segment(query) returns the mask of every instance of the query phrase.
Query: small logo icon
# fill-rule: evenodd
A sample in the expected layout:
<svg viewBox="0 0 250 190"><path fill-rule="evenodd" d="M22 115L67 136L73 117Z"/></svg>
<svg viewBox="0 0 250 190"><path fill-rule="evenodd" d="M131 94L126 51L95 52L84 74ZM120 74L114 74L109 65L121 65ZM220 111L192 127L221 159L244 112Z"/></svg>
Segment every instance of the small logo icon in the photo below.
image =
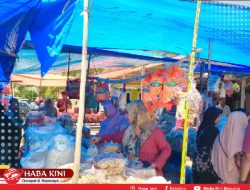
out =
<svg viewBox="0 0 250 190"><path fill-rule="evenodd" d="M201 190L201 187L199 186L194 186L194 190Z"/></svg>
<svg viewBox="0 0 250 190"><path fill-rule="evenodd" d="M18 183L22 175L22 172L16 169L11 168L11 169L6 170L3 175L4 180L9 184L14 184Z"/></svg>
<svg viewBox="0 0 250 190"><path fill-rule="evenodd" d="M130 190L135 190L135 186L130 186Z"/></svg>

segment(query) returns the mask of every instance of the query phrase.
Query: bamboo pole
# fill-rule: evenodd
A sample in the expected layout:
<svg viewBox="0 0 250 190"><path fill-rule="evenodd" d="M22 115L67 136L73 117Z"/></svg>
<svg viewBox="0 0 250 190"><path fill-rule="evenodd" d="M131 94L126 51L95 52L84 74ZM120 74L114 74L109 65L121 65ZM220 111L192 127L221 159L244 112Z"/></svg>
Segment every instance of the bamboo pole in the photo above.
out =
<svg viewBox="0 0 250 190"><path fill-rule="evenodd" d="M245 94L246 84L246 78L243 78L241 86L241 106L239 107L244 108L245 108L246 92Z"/></svg>
<svg viewBox="0 0 250 190"><path fill-rule="evenodd" d="M69 83L70 67L70 64L71 60L70 53L69 52L68 63L67 80L66 89L67 94L66 101L66 114L68 111L68 107L69 93L69 85L68 87Z"/></svg>
<svg viewBox="0 0 250 190"><path fill-rule="evenodd" d="M83 33L83 43L82 54L81 73L80 92L79 114L78 118L76 134L75 154L74 155L74 168L73 166L74 171L74 175L72 179L72 183L77 183L79 176L80 165L81 147L82 132L84 113L85 115L85 108L84 110L85 104L85 91L86 83L87 67L88 63L87 56L88 34L88 26L89 22L88 13L88 6L89 2L88 0L84 0L84 8L83 12L84 16Z"/></svg>
<svg viewBox="0 0 250 190"><path fill-rule="evenodd" d="M142 79L141 82L141 101L143 98L143 85L144 79ZM142 76L145 75L145 65L143 65L142 68L141 74Z"/></svg>
<svg viewBox="0 0 250 190"><path fill-rule="evenodd" d="M196 11L196 15L194 29L193 36L192 51L190 55L190 62L188 79L187 94L185 95L187 95L189 91L191 86L191 82L193 79L194 66L196 50L196 46L198 30L199 20L200 16L201 0L198 0L197 2ZM186 96L185 106L185 118L183 135L182 152L181 172L180 179L180 184L185 184L186 170L186 159L187 151L188 133L188 124L189 108L187 98Z"/></svg>
<svg viewBox="0 0 250 190"><path fill-rule="evenodd" d="M212 47L212 42L213 41L209 40L209 45L208 60L208 73L207 84L206 99L206 110L209 106L209 87L210 83L209 81L211 74L211 61Z"/></svg>

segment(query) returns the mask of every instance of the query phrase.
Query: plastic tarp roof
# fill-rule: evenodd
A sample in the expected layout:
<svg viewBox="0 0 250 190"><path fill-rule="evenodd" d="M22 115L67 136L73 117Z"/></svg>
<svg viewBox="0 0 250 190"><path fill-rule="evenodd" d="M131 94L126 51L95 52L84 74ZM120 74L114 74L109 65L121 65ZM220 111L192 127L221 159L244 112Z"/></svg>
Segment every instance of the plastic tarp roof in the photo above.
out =
<svg viewBox="0 0 250 190"><path fill-rule="evenodd" d="M90 69L101 68L125 68L132 67L137 65L156 64L163 63L171 65L178 59L169 58L155 57L151 57L150 58L151 54L144 53L143 52L141 56L130 54L123 55L122 53L118 56L117 52L116 55L99 55L100 56L95 55L91 56ZM40 72L40 66L39 61L34 50L29 50L25 49L20 51L18 58L16 61L16 65L13 72L15 74L29 74L36 73L36 74ZM81 54L69 53L61 53L56 62L52 66L49 73L60 73L68 71L68 64L71 70L79 70L81 66ZM70 58L70 63L69 61Z"/></svg>
<svg viewBox="0 0 250 190"><path fill-rule="evenodd" d="M71 26L76 5L77 0L14 0L1 0L0 5L0 64L3 69L5 78L9 79L9 77L13 69L17 55L25 39L27 32L29 31L32 40L36 48L37 54L41 64L41 75L44 75L49 69L59 54L70 27Z"/></svg>
<svg viewBox="0 0 250 190"><path fill-rule="evenodd" d="M171 52L185 55L189 53L191 49L196 4L195 2L174 0L160 0L156 2L152 0L139 0L135 1L129 0L109 0L104 3L100 0L93 0L91 6L90 12L89 39L88 44L89 48L98 48L92 53L97 53L105 49L109 49L115 53L120 52L138 55L140 52L132 50L153 50ZM208 41L212 40L212 59L216 61L230 63L239 65L250 66L250 8L246 6L240 6L229 4L210 4L202 2L197 48L202 48L201 55L202 58L207 58L208 52ZM82 37L82 16L80 16L83 8L82 0L80 0L76 8L76 12L74 20L65 44L71 45L67 51L79 51L81 47ZM249 73L249 67L242 67L238 70L228 67L215 66L212 71L223 72ZM250 6L250 4L244 4Z"/></svg>
<svg viewBox="0 0 250 190"><path fill-rule="evenodd" d="M129 49L140 50L154 50L172 52L182 54L187 54L191 51L195 14L196 3L191 1L171 0L158 0L157 2L153 0L111 0L103 2L102 0L93 0L90 12L89 39L89 47ZM236 64L250 66L250 8L246 6L241 6L221 4L209 4L203 1L202 3L198 36L197 47L202 48L201 55L202 58L207 58L208 52L208 42L210 38L212 42L212 59L221 62L234 63ZM81 0L77 7L76 15L72 27L66 40L66 44L70 45L81 46L82 34L82 18L80 14L82 11L82 0Z"/></svg>
<svg viewBox="0 0 250 190"><path fill-rule="evenodd" d="M91 56L90 69L94 69L101 68L105 69L122 68L128 68L136 66L145 65L155 65L162 64L168 67L173 65L183 58L183 56L176 56L172 58L166 58L161 56L161 55L153 57L153 54L138 52L137 54L141 53L141 56L132 54L136 51L127 51L125 55L123 53L119 54L117 52L114 54L110 51L106 50L105 53L107 55L95 55ZM40 66L39 61L34 50L24 49L20 51L18 59L16 61L16 65L13 72L15 74L36 74L40 73ZM51 74L55 74L69 71L68 70L68 64L70 65L69 70L79 70L81 67L81 54L70 53L61 53L56 62L52 66L49 72ZM249 75L250 71L250 67L236 65L224 63L220 63L212 62L211 70L212 72L229 73L234 74ZM180 65L187 68L189 63L186 61ZM197 66L195 72L200 72L199 64ZM204 72L207 71L207 63L204 68ZM89 52L95 52L91 48ZM70 62L68 61L70 57Z"/></svg>
<svg viewBox="0 0 250 190"><path fill-rule="evenodd" d="M98 48L95 50L112 49L115 53L118 49L123 50L151 50L172 52L185 55L190 52L192 39L196 3L191 1L167 0L158 0L157 3L153 0L111 0L103 2L102 0L93 0L90 9L89 41L88 48ZM80 14L83 8L83 0L80 0L76 7L76 12L73 23L66 41L64 41L72 20L76 1L58 0L19 0L13 1L8 0L0 2L0 27L3 31L4 37L9 37L13 31L16 35L12 35L10 39L15 38L8 44L6 38L1 37L0 42L4 47L0 49L1 55L0 59L1 63L8 61L12 64L2 64L3 70L7 76L13 69L13 61L23 41L22 39L25 35L25 31L29 31L36 48L41 66L41 74L43 75L47 72L59 53L63 43L69 45L80 47L82 42L82 17ZM231 5L213 4L203 3L202 4L197 47L202 48L201 57L206 59L208 52L208 44L209 38L212 42L212 59L218 61L232 63L240 65L250 66L250 34L250 11L249 7ZM6 44L10 46L9 51L2 53L2 49L6 50ZM217 71L221 71L222 67L217 67ZM12 27L12 30L6 30Z"/></svg>
<svg viewBox="0 0 250 190"><path fill-rule="evenodd" d="M38 86L53 87L65 87L67 83L67 76L63 76L51 74L46 74L43 78L39 75L41 74L26 74L22 75L18 74L12 74L11 76L11 80L16 83L24 85Z"/></svg>

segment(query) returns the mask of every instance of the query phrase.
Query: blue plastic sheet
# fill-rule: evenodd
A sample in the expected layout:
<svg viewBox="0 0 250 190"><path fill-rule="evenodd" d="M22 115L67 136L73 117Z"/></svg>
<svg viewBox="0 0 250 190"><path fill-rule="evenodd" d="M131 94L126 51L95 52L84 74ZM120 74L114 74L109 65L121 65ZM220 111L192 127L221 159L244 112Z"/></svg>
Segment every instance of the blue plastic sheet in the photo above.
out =
<svg viewBox="0 0 250 190"><path fill-rule="evenodd" d="M41 64L41 75L43 76L48 70L60 52L65 38L72 22L75 6L77 1L75 0L68 1L68 0L18 0L13 1L11 0L6 0L0 2L0 64L2 67L4 76L8 81L17 57L17 54L21 47L25 39L27 32L30 31L32 39L36 47L38 57Z"/></svg>
<svg viewBox="0 0 250 190"><path fill-rule="evenodd" d="M196 3L192 1L168 0L158 0L157 2L153 0L109 0L104 2L103 0L93 0L90 9L89 38L89 48L105 49L112 48L115 53L118 49L129 50L151 50L172 52L180 54L187 54L191 51L194 23ZM82 41L83 17L80 15L83 10L83 0L79 0L74 20L68 36L67 35L68 29L70 28L76 0L71 0L63 14L61 12L67 3L67 0L6 0L0 2L0 62L7 78L12 70L15 62L16 54L20 48L27 30L31 31L31 38L35 44L35 46L41 66L41 72L42 76L46 73L53 63L61 49L62 44L77 46L82 46ZM249 7L241 7L233 5L211 4L202 2L200 22L198 36L197 47L202 48L201 55L202 58L207 58L208 52L208 41L212 40L212 60L240 65L250 66L250 11ZM215 70L225 72L224 68L218 67ZM20 21L22 25L17 25ZM32 21L32 27L29 25Z"/></svg>
<svg viewBox="0 0 250 190"><path fill-rule="evenodd" d="M0 36L1 34L0 41L0 65L2 66L3 70L4 77L8 80L11 72L12 72L17 54L24 40L28 29L32 21L32 18L35 13L36 9L39 8L40 2L39 0L16 0L14 3L12 0L0 1Z"/></svg>
<svg viewBox="0 0 250 190"><path fill-rule="evenodd" d="M165 0L139 0L135 1L131 0L111 0L103 2L103 0L94 0L90 12L89 39L89 47L126 49L143 50L154 50L172 52L186 55L191 52L196 5L195 1ZM208 43L211 38L212 44L212 59L217 61L242 65L250 66L250 9L246 7L241 7L233 5L209 4L202 1L200 20L197 43L197 48L202 48L201 57L208 58ZM82 18L80 14L82 11L82 0L78 5L75 19L66 42L67 45L81 46L82 38Z"/></svg>
<svg viewBox="0 0 250 190"><path fill-rule="evenodd" d="M123 68L137 66L142 64L155 64L164 63L168 66L174 65L178 60L165 57L149 55L136 55L131 53L141 54L141 52L137 51L133 51L125 53L116 52L112 49L106 50L95 48L88 48L88 53L95 56L91 56L90 67L93 68L99 68L102 59L105 63L107 57L111 60L113 64L108 67L107 63L105 68L111 68L114 64L116 67ZM40 73L40 66L39 61L37 58L35 50L22 49L19 53L19 57L16 61L16 65L13 74L36 74ZM51 73L59 73L68 71L68 63L70 66L70 70L80 69L81 59L81 54L77 54L80 50L80 48L70 48L74 46L67 46L67 49L63 48L67 52L77 52L75 53L62 53L58 56L57 60L51 67ZM221 73L227 73L245 75L250 75L250 67L234 65L232 64L220 64L216 65L212 62L211 70L212 72ZM188 68L189 65L187 61L179 65ZM125 62L115 58L117 57L127 57ZM200 66L199 63L194 72L200 72ZM207 72L209 66L205 65L203 72ZM69 64L69 55L71 59ZM101 56L104 54L106 56Z"/></svg>
<svg viewBox="0 0 250 190"><path fill-rule="evenodd" d="M56 1L52 0L48 1L48 0L43 2L41 7L36 14L32 25L29 30L30 32L31 38L34 43L39 60L41 64L41 76L44 76L50 68L52 64L56 61L57 56L59 55L65 39L70 28L72 22L74 10L75 10L76 0L72 0L68 1L62 0L58 0Z"/></svg>

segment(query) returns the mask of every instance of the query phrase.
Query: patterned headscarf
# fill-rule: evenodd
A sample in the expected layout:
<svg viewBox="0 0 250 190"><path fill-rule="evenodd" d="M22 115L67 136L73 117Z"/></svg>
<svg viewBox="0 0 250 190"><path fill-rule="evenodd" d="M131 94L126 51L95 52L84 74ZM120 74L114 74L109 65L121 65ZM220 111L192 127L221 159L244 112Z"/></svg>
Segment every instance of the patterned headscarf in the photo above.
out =
<svg viewBox="0 0 250 190"><path fill-rule="evenodd" d="M123 138L123 142L124 154L127 155L127 154L131 155L131 154L137 157L139 156L139 152L140 146L142 146L147 140L151 135L154 129L156 128L157 124L153 117L152 116L148 111L144 105L142 101L134 101L127 105L127 110L130 116L130 114L132 114L134 121L126 132ZM138 126L140 130L140 135L136 135L135 131Z"/></svg>

